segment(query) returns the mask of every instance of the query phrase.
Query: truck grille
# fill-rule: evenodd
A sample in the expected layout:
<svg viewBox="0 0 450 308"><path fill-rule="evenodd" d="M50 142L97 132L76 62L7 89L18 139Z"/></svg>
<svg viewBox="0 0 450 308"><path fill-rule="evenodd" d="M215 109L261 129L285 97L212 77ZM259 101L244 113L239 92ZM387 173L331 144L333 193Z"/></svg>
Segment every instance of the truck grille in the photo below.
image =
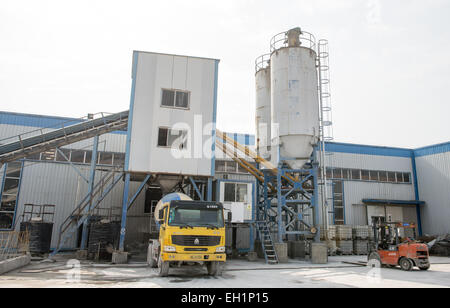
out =
<svg viewBox="0 0 450 308"><path fill-rule="evenodd" d="M172 242L174 245L187 246L216 246L220 244L220 236L206 236L186 235L172 235Z"/></svg>
<svg viewBox="0 0 450 308"><path fill-rule="evenodd" d="M208 250L208 248L184 248L184 251L195 252L203 252Z"/></svg>

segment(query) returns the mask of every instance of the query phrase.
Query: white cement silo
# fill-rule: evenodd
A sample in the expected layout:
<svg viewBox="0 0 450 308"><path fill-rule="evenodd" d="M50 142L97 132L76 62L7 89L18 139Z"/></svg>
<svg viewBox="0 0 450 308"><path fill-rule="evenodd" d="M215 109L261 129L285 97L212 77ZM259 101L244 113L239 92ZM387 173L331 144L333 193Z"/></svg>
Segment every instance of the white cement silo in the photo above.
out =
<svg viewBox="0 0 450 308"><path fill-rule="evenodd" d="M256 93L256 142L258 154L265 159L270 160L271 132L271 90L270 55L264 55L256 59L256 71L255 75Z"/></svg>
<svg viewBox="0 0 450 308"><path fill-rule="evenodd" d="M301 169L309 159L312 153L314 145L318 142L319 130L319 112L318 79L316 65L315 41L313 36L296 28L280 34L274 37L271 42L271 107L272 137L272 154L276 153L276 157L271 158L274 163L279 164L278 156L293 169ZM277 150L279 145L279 155ZM285 160L282 158L290 158Z"/></svg>

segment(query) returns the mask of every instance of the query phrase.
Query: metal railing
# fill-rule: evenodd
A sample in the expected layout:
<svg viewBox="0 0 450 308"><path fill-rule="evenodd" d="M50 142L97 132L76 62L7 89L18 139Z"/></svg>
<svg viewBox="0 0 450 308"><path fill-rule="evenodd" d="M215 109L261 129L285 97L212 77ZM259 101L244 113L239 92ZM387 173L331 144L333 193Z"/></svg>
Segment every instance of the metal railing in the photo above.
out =
<svg viewBox="0 0 450 308"><path fill-rule="evenodd" d="M259 56L255 61L255 72L257 72L270 66L270 54L266 54Z"/></svg>
<svg viewBox="0 0 450 308"><path fill-rule="evenodd" d="M0 145L0 163L11 161L26 157L46 150L65 145L93 137L93 136L102 134L117 130L125 129L128 121L128 111L107 115L104 113L98 113L99 117L92 116L89 120L72 120L50 128L44 128L28 132L15 136L0 140L0 143L7 143ZM77 123L74 121L80 121Z"/></svg>
<svg viewBox="0 0 450 308"><path fill-rule="evenodd" d="M86 121L95 119L99 118L103 118L106 116L112 115L114 113L100 112L94 114L90 114L86 116L78 118L68 119L66 121L62 121L57 124L40 128L22 133L17 135L4 138L0 140L0 145L3 145L23 140L31 137L35 137L55 130L62 129L69 126L81 123Z"/></svg>
<svg viewBox="0 0 450 308"><path fill-rule="evenodd" d="M98 206L115 186L123 177L124 173L120 168L113 167L105 176L103 176L93 188L92 194L87 194L78 204L72 212L61 225L59 229L59 232L57 248L52 252L52 256L59 252L59 251L65 243L73 234L88 218L96 213L98 214L105 209L98 209ZM106 218L113 219L117 214L113 213L112 208L107 214Z"/></svg>
<svg viewBox="0 0 450 308"><path fill-rule="evenodd" d="M270 51L271 53L276 50L283 48L288 47L288 35L287 35L289 31L285 31L277 34L273 36L270 42ZM313 34L310 33L305 31L301 31L299 39L300 39L300 45L301 47L305 47L311 49L315 51L316 49L316 39Z"/></svg>
<svg viewBox="0 0 450 308"><path fill-rule="evenodd" d="M60 226L60 234L64 233L70 226L73 221L85 215L93 215L95 208L96 207L92 207L89 211L87 208L94 200L94 198L98 196L103 197L104 190L106 186L112 182L114 182L114 178L116 174L122 174L121 168L117 167L113 167L110 171L103 176L95 185L93 189L92 195L87 194L75 208L71 213ZM97 202L97 204L101 202Z"/></svg>

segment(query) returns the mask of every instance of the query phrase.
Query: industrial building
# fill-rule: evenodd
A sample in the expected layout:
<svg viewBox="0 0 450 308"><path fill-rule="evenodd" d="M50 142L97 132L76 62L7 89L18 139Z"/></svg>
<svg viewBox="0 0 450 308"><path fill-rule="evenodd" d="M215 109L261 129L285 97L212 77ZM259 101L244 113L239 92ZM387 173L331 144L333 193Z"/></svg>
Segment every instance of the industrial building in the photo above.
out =
<svg viewBox="0 0 450 308"><path fill-rule="evenodd" d="M444 234L450 232L450 209L449 205L450 193L447 188L450 184L450 142L416 149L393 148L332 142L326 145L327 151L332 153L328 176L334 183L333 199L334 215L330 218L335 224L368 225L368 218L372 213L386 215L395 220L416 221L421 228L423 234ZM2 208L0 221L2 230L9 230L14 227L18 228L24 204L31 203L56 205L55 216L55 231L61 225L87 191L87 185L82 176L74 170L73 164L87 177L89 173L93 138L60 148L69 160L65 158L55 150L43 152L14 163L9 163L1 168ZM256 185L255 178L235 162L218 153L215 164L215 179L216 199L226 201L244 201L239 188L230 190L237 191L237 196L225 198L225 185L249 184L243 189L250 193ZM77 119L40 115L0 112L0 138L4 139L23 133L43 128L56 127L62 123L81 121ZM127 223L126 243L144 243L150 234L152 204L158 201L158 197L152 199L150 186L146 193L141 193L128 213ZM98 167L107 170L115 166L124 166L126 131L117 131L100 136L99 144ZM120 182L103 202L120 212L124 182ZM243 144L255 147L255 136L230 133L228 135ZM77 249L77 239L76 236L63 247L69 249ZM250 240L246 241L243 234L238 247L249 248ZM135 193L139 186L139 182L131 182L130 196ZM52 248L56 247L58 234L53 232ZM255 206L255 197L254 192L251 199L253 209ZM107 171L98 171L98 179ZM247 225L242 233L250 234ZM252 220L247 217L240 222Z"/></svg>
<svg viewBox="0 0 450 308"><path fill-rule="evenodd" d="M450 191L450 142L417 149L407 149L332 142L329 131L332 124L330 114L327 43L323 39L316 42L313 35L296 28L275 36L270 45L270 56L264 55L256 60L256 85L257 101L256 136L231 132L224 135L216 128L217 108L217 85L219 60L213 59L137 51L133 53L130 111L111 115L89 115L83 119L5 112L0 112L0 152L2 156L0 226L2 230L19 230L26 204L55 204L51 245L53 251L85 249L87 244L86 229L89 219L96 217L121 224L119 251L145 250L149 239L154 238L158 231L153 219L156 203L166 194L176 190L185 193L195 199L220 201L234 215L228 226L227 247L242 253L256 250L254 240L268 230L273 231L275 244L301 236L315 242L320 241L320 230L332 225L369 225L373 216L384 216L387 221L405 221L417 223L419 234L450 234ZM238 149L245 154L244 159L230 152ZM267 170L278 170L276 176ZM271 211L277 214L270 219Z"/></svg>

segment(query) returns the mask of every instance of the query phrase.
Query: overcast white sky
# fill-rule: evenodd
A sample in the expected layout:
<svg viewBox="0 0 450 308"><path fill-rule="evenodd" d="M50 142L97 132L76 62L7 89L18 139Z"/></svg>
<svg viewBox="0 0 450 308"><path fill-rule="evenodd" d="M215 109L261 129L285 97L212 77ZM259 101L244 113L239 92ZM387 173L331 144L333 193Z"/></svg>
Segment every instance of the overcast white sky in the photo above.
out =
<svg viewBox="0 0 450 308"><path fill-rule="evenodd" d="M290 1L286 0L156 1L40 1L1 0L0 5L0 110L74 117L101 111L114 112L128 110L130 97L132 49L217 58L221 59L219 70L218 127L226 131L246 133L254 133L254 58L268 51L271 36L296 26L329 40L333 103L335 141L404 147L417 147L450 140L450 105L448 101L450 86L450 0L304 0Z"/></svg>

